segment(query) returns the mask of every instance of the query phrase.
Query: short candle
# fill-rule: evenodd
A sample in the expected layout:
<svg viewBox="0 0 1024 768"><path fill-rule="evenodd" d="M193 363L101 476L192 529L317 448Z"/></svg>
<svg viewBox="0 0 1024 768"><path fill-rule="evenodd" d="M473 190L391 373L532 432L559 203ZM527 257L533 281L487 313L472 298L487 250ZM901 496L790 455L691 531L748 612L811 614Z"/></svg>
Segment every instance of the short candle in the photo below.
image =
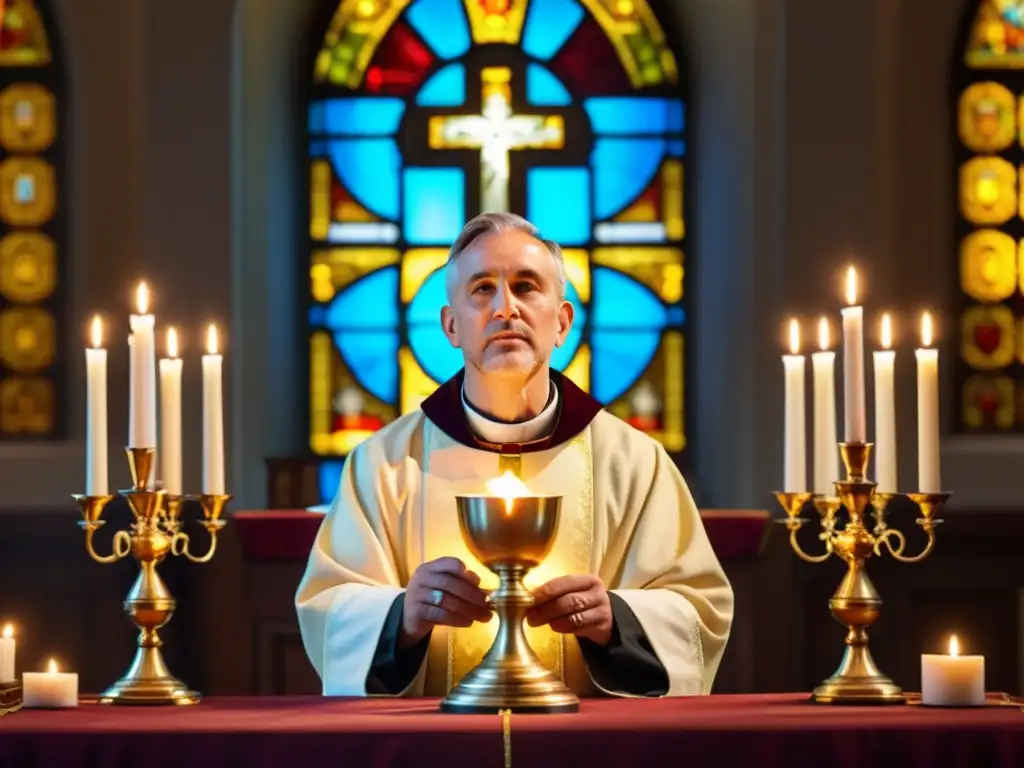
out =
<svg viewBox="0 0 1024 768"><path fill-rule="evenodd" d="M960 656L957 637L952 635L949 645L949 655L933 654L922 654L922 704L932 706L964 707L983 706L985 700L984 657L980 655Z"/></svg>
<svg viewBox="0 0 1024 768"><path fill-rule="evenodd" d="M4 626L2 634L0 634L0 682L5 683L15 682L15 671L16 643L14 636L13 626L9 623Z"/></svg>
<svg viewBox="0 0 1024 768"><path fill-rule="evenodd" d="M78 706L78 673L59 673L56 662L51 658L47 672L23 672L23 708L65 708Z"/></svg>

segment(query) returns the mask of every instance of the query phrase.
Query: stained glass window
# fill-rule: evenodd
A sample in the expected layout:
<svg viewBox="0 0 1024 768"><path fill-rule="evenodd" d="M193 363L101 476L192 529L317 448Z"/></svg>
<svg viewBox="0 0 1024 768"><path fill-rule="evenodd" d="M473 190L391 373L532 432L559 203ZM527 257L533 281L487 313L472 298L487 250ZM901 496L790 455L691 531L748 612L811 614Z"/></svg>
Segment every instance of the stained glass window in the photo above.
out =
<svg viewBox="0 0 1024 768"><path fill-rule="evenodd" d="M1020 194L1020 180L1024 178L1024 60L1024 2L997 2L985 0L976 4L967 22L965 50L956 95L956 158L958 219L957 248L959 286L957 297L960 309L957 425L961 431L1007 433L1024 431L1024 199Z"/></svg>
<svg viewBox="0 0 1024 768"><path fill-rule="evenodd" d="M445 298L443 270L447 250L465 222L478 212L509 210L525 216L565 248L569 299L576 307L576 323L568 342L555 352L552 364L634 426L653 435L677 455L686 449L685 386L684 208L685 112L678 64L660 24L644 0L343 0L335 9L315 59L308 113L310 446L315 455L341 457L382 425L411 410L461 367L461 354L447 343L438 321ZM324 497L333 495L341 462L326 460L320 472Z"/></svg>
<svg viewBox="0 0 1024 768"><path fill-rule="evenodd" d="M0 440L61 437L64 425L64 385L60 353L62 348L63 218L59 196L63 161L62 84L51 34L37 0L8 0L0 5Z"/></svg>

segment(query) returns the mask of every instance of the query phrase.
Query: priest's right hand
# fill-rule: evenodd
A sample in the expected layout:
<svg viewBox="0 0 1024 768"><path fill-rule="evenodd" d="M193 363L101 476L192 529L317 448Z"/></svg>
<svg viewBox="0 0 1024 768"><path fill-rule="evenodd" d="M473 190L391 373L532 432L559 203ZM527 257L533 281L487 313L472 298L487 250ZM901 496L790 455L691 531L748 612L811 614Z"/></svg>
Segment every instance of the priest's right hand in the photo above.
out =
<svg viewBox="0 0 1024 768"><path fill-rule="evenodd" d="M480 576L467 568L461 560L451 557L443 557L420 565L413 573L406 588L404 599L402 629L399 644L404 647L415 644L429 633L435 625L458 627L470 627L475 621L488 622L493 614L487 604L487 593L479 588Z"/></svg>

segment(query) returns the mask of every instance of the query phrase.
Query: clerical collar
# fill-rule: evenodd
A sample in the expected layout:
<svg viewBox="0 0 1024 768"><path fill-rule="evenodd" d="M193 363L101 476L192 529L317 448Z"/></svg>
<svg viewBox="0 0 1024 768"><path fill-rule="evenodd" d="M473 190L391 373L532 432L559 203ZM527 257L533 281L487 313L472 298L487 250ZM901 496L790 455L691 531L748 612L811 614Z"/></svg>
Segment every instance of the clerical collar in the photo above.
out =
<svg viewBox="0 0 1024 768"><path fill-rule="evenodd" d="M473 407L466 397L464 385L462 389L462 404L472 432L481 439L493 444L519 444L529 442L547 436L552 430L557 416L558 390L553 384L549 384L549 395L546 407L536 416L523 422L509 423L495 421L485 416Z"/></svg>

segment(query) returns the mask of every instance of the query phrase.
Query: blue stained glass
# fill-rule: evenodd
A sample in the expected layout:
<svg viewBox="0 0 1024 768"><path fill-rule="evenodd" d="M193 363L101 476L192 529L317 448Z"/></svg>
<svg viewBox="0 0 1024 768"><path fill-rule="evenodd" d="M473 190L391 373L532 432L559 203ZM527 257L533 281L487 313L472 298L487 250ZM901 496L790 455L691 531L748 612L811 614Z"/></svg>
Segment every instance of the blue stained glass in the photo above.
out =
<svg viewBox="0 0 1024 768"><path fill-rule="evenodd" d="M574 307L574 318L572 327L563 345L554 349L551 356L551 366L557 370L562 371L571 362L577 351L581 341L583 332L587 319L586 311L583 306L575 287L572 283L568 282L566 288L566 298Z"/></svg>
<svg viewBox="0 0 1024 768"><path fill-rule="evenodd" d="M594 172L595 200L594 216L598 220L605 220L616 214L635 199L649 185L660 166L666 147L665 139L643 138L630 139L616 138L596 139L591 158L591 164Z"/></svg>
<svg viewBox="0 0 1024 768"><path fill-rule="evenodd" d="M315 327L321 327L325 324L327 308L323 305L315 305L309 309L309 324Z"/></svg>
<svg viewBox="0 0 1024 768"><path fill-rule="evenodd" d="M399 271L397 267L387 267L369 274L348 286L332 300L327 310L325 324L330 330L358 330L362 331L397 328L399 317L397 304Z"/></svg>
<svg viewBox="0 0 1024 768"><path fill-rule="evenodd" d="M661 332L657 330L628 332L595 330L591 334L592 362L591 394L597 399L605 403L613 401L627 391L648 366L660 344Z"/></svg>
<svg viewBox="0 0 1024 768"><path fill-rule="evenodd" d="M408 330L409 345L423 370L437 382L444 382L456 373L464 364L461 350L453 348L443 332L439 320L432 324L411 326Z"/></svg>
<svg viewBox="0 0 1024 768"><path fill-rule="evenodd" d="M522 49L529 55L537 59L546 60L555 55L575 30L584 17L584 10L576 0L544 0L540 2L534 2L530 4L521 42Z"/></svg>
<svg viewBox="0 0 1024 768"><path fill-rule="evenodd" d="M461 56L469 50L471 43L469 26L465 14L462 0L418 0L406 13L407 20L439 57L446 59L453 59Z"/></svg>
<svg viewBox="0 0 1024 768"><path fill-rule="evenodd" d="M406 322L410 325L428 325L432 323L439 325L441 308L447 303L445 275L445 268L440 268L431 273L420 287L410 303L406 311Z"/></svg>
<svg viewBox="0 0 1024 768"><path fill-rule="evenodd" d="M605 331L616 329L628 330L637 329L662 329L666 323L666 308L657 296L648 288L634 279L616 270L605 267L595 267L592 271L593 291L592 322L596 328Z"/></svg>
<svg viewBox="0 0 1024 768"><path fill-rule="evenodd" d="M590 174L587 168L560 167L536 167L527 170L527 218L536 225L544 237L554 240L564 246L585 245L590 241L592 226L590 204Z"/></svg>
<svg viewBox="0 0 1024 768"><path fill-rule="evenodd" d="M320 140L310 142L310 156L314 158L321 158L328 154L328 142Z"/></svg>
<svg viewBox="0 0 1024 768"><path fill-rule="evenodd" d="M526 94L528 103L537 106L566 106L572 103L571 95L559 79L547 69L535 63L531 63L527 65L526 76Z"/></svg>
<svg viewBox="0 0 1024 768"><path fill-rule="evenodd" d="M343 461L325 461L320 464L319 471L319 490L322 504L330 504L338 492L343 468Z"/></svg>
<svg viewBox="0 0 1024 768"><path fill-rule="evenodd" d="M309 131L315 133L340 134L358 136L384 136L394 134L397 130L404 112L405 101L395 98L356 97L348 98L330 99L313 103L309 110Z"/></svg>
<svg viewBox="0 0 1024 768"><path fill-rule="evenodd" d="M401 163L401 156L394 139L357 139L331 141L329 147L330 158L335 172L348 192L362 205L383 218L396 221L399 214L399 174Z"/></svg>
<svg viewBox="0 0 1024 768"><path fill-rule="evenodd" d="M398 362L399 336L394 330L376 331L346 331L334 333L334 340L347 366L361 385L374 396L386 402L392 402L397 398L398 380ZM378 296L377 306L383 308L386 303L394 306L394 302L384 302Z"/></svg>
<svg viewBox="0 0 1024 768"><path fill-rule="evenodd" d="M686 314L684 309L680 306L672 306L667 308L666 313L666 324L669 325L679 326L684 324L686 320Z"/></svg>
<svg viewBox="0 0 1024 768"><path fill-rule="evenodd" d="M668 142L667 153L673 157L680 158L684 156L685 152L685 141L681 139L673 139Z"/></svg>
<svg viewBox="0 0 1024 768"><path fill-rule="evenodd" d="M677 99L625 96L627 97L601 97L584 100L584 107L590 119L594 132L598 134L652 134L677 133L683 131L683 115L681 102Z"/></svg>
<svg viewBox="0 0 1024 768"><path fill-rule="evenodd" d="M403 195L404 211L404 235L407 243L421 245L448 245L455 240L465 223L465 188L464 171L460 168L432 168L406 168L404 175Z"/></svg>
<svg viewBox="0 0 1024 768"><path fill-rule="evenodd" d="M453 107L462 105L465 101L466 83L466 76L464 64L454 63L445 66L433 74L420 89L416 97L416 103L421 106L444 107Z"/></svg>

